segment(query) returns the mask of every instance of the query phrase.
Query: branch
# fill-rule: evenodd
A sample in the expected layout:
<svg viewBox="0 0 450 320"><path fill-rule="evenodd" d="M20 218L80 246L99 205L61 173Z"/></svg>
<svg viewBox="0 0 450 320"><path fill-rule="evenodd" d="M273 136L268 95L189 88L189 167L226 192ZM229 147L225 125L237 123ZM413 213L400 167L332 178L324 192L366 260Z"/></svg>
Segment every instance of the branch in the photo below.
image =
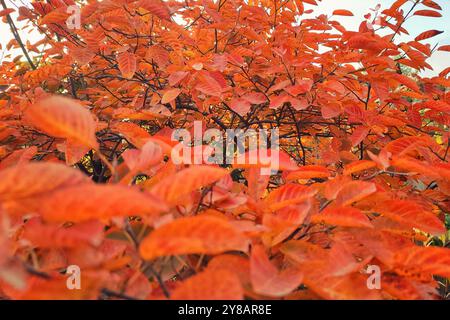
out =
<svg viewBox="0 0 450 320"><path fill-rule="evenodd" d="M24 45L18 32L17 28L9 14L7 14L6 17L12 33L16 41L17 41L21 48L26 58L33 70L37 69L36 68ZM4 10L8 9L6 5L5 0L0 0L1 3Z"/></svg>

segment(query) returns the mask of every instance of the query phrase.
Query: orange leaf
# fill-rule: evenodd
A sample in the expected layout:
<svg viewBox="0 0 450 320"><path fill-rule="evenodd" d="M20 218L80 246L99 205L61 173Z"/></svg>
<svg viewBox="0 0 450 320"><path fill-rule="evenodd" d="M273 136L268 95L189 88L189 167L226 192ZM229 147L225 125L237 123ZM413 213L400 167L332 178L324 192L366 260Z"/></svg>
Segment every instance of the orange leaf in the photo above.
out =
<svg viewBox="0 0 450 320"><path fill-rule="evenodd" d="M298 287L301 283L303 279L303 275L298 269L290 268L280 271L271 263L263 247L258 245L252 247L250 262L251 281L254 292L271 297L281 297L287 295Z"/></svg>
<svg viewBox="0 0 450 320"><path fill-rule="evenodd" d="M335 203L339 205L346 206L361 200L375 192L376 188L375 184L369 182L359 181L349 181L341 188L336 197Z"/></svg>
<svg viewBox="0 0 450 320"><path fill-rule="evenodd" d="M248 241L229 221L209 215L201 215L192 217L180 218L163 225L152 232L142 241L139 251L141 255L144 259L149 260L163 256L189 254L197 253L200 254L217 254L233 250L247 252Z"/></svg>
<svg viewBox="0 0 450 320"><path fill-rule="evenodd" d="M0 163L0 170L11 166L24 164L26 163L33 158L38 151L38 149L35 145L30 147L25 148L17 150L16 150L10 154L5 158L2 159Z"/></svg>
<svg viewBox="0 0 450 320"><path fill-rule="evenodd" d="M414 136L407 136L392 141L387 144L384 149L389 152L393 155L401 156L410 155L415 156L417 152L425 147L430 146L430 141L424 137Z"/></svg>
<svg viewBox="0 0 450 320"><path fill-rule="evenodd" d="M312 216L311 221L316 223L323 222L327 224L332 225L350 227L364 227L373 228L373 226L370 222L366 215L359 210L355 208L349 207L340 207L336 208L329 208L325 209L322 213L318 214Z"/></svg>
<svg viewBox="0 0 450 320"><path fill-rule="evenodd" d="M34 245L43 248L53 248L64 247L66 248L77 247L84 244L97 246L101 243L103 236L104 225L97 221L89 221L68 227L42 224L38 219L34 218L27 221L24 227L23 237L29 241Z"/></svg>
<svg viewBox="0 0 450 320"><path fill-rule="evenodd" d="M112 129L121 134L125 138L132 144L140 149L150 138L150 134L144 129L138 125L134 123L128 122L118 122L120 123L115 123Z"/></svg>
<svg viewBox="0 0 450 320"><path fill-rule="evenodd" d="M33 204L35 210L41 214L44 220L61 222L68 221L78 222L93 219L106 219L117 216L125 217L130 216L142 215L154 217L160 213L167 210L166 206L161 200L156 198L150 194L141 192L137 189L118 185L81 184L80 185L64 188L44 196L40 197L38 203Z"/></svg>
<svg viewBox="0 0 450 320"><path fill-rule="evenodd" d="M169 10L165 4L160 0L140 0L139 5L143 8L147 10L152 14L164 20L170 21L171 15Z"/></svg>
<svg viewBox="0 0 450 320"><path fill-rule="evenodd" d="M438 172L439 175L443 180L450 181L450 164L448 163L437 163L439 164L435 164L434 167Z"/></svg>
<svg viewBox="0 0 450 320"><path fill-rule="evenodd" d="M396 80L407 87L412 90L420 93L421 91L418 85L414 80L407 76L400 74L395 74L394 77Z"/></svg>
<svg viewBox="0 0 450 320"><path fill-rule="evenodd" d="M28 163L8 168L0 171L0 199L5 200L16 200L34 196L62 188L82 183L86 183L90 180L80 172L74 169L58 163Z"/></svg>
<svg viewBox="0 0 450 320"><path fill-rule="evenodd" d="M131 52L126 51L121 53L117 56L117 58L119 69L121 73L124 78L131 79L135 73L136 71L136 56Z"/></svg>
<svg viewBox="0 0 450 320"><path fill-rule="evenodd" d="M207 266L208 270L214 269L217 270L221 269L225 269L237 275L241 282L244 287L250 287L251 282L250 279L250 264L247 258L240 255L234 254L224 254L218 255L213 257L209 262Z"/></svg>
<svg viewBox="0 0 450 320"><path fill-rule="evenodd" d="M425 102L420 105L424 108L429 108L433 110L449 113L450 113L450 104L446 103L445 101L437 100L429 100Z"/></svg>
<svg viewBox="0 0 450 320"><path fill-rule="evenodd" d="M237 156L233 161L233 168L266 168L274 170L286 170L286 171L299 169L298 167L288 154L281 150L260 148L258 149L251 150Z"/></svg>
<svg viewBox="0 0 450 320"><path fill-rule="evenodd" d="M351 11L343 9L340 9L333 11L333 15L346 16L353 16L353 13Z"/></svg>
<svg viewBox="0 0 450 320"><path fill-rule="evenodd" d="M417 246L412 248L405 248L395 253L394 258L394 267L397 273L409 277L417 278L421 280L430 280L431 275L438 275L446 278L450 278L450 249L443 247L419 247Z"/></svg>
<svg viewBox="0 0 450 320"><path fill-rule="evenodd" d="M339 103L329 103L325 105L322 105L321 108L321 114L324 119L330 119L335 117L342 113L341 106Z"/></svg>
<svg viewBox="0 0 450 320"><path fill-rule="evenodd" d="M350 175L357 172L366 170L377 167L377 165L374 161L366 160L359 160L351 163L345 166L343 173L345 175Z"/></svg>
<svg viewBox="0 0 450 320"><path fill-rule="evenodd" d="M65 153L66 164L69 166L73 166L74 165L82 159L86 154L86 153L90 151L90 148L81 144L71 141L67 140L64 144L60 144L57 146L58 150Z"/></svg>
<svg viewBox="0 0 450 320"><path fill-rule="evenodd" d="M42 25L61 24L65 23L70 14L65 11L59 8L50 12L40 19L39 24Z"/></svg>
<svg viewBox="0 0 450 320"><path fill-rule="evenodd" d="M327 178L330 176L330 172L326 167L315 165L308 165L300 167L298 170L293 171L288 174L286 178L288 181L295 180L303 179L322 178Z"/></svg>
<svg viewBox="0 0 450 320"><path fill-rule="evenodd" d="M59 96L53 96L42 100L37 103L29 107L25 112L25 117L30 123L40 130L52 136L72 140L97 150L98 145L95 133L96 129L96 125L91 113L75 100Z"/></svg>
<svg viewBox="0 0 450 320"><path fill-rule="evenodd" d="M80 282L82 284L80 290L68 290L67 283L67 279L69 275L65 276L58 273L52 274L50 279L35 276L29 277L26 290L8 290L8 294L11 298L19 300L89 300L98 298L102 286L107 283L106 273L85 271L80 274L81 277Z"/></svg>
<svg viewBox="0 0 450 320"><path fill-rule="evenodd" d="M206 270L182 282L181 285L174 290L171 295L171 299L178 300L243 300L243 289L238 277L233 273L227 270L212 270L206 269Z"/></svg>
<svg viewBox="0 0 450 320"><path fill-rule="evenodd" d="M293 204L297 204L313 198L317 191L310 187L305 186L298 184L291 184L286 184L272 191L269 195L265 200L271 210L274 211Z"/></svg>
<svg viewBox="0 0 450 320"><path fill-rule="evenodd" d="M411 280L393 273L386 272L381 275L383 280L382 285L383 290L387 292L394 297L403 300L426 300L433 299L435 295L435 290L434 286L427 289L425 284Z"/></svg>
<svg viewBox="0 0 450 320"><path fill-rule="evenodd" d="M148 141L142 146L141 150L135 149L127 149L122 155L127 166L134 172L145 170L157 164L162 161L163 155L161 147L156 143L152 141Z"/></svg>
<svg viewBox="0 0 450 320"><path fill-rule="evenodd" d="M227 89L226 85L226 81L224 84L223 81L224 81L223 77L220 77L213 73L202 73L198 83L195 88L196 89L204 94L213 96L220 97L225 90Z"/></svg>
<svg viewBox="0 0 450 320"><path fill-rule="evenodd" d="M281 250L287 257L297 263L299 267L304 273L304 284L320 296L326 299L381 299L379 291L367 289L367 276L363 275L358 272L364 265L368 259L359 262L353 257L352 253L347 251L340 245L334 244L331 249L324 249L318 246L304 241L290 241L282 245Z"/></svg>
<svg viewBox="0 0 450 320"><path fill-rule="evenodd" d="M440 171L435 169L435 167L411 157L393 157L391 165L396 168L410 173L412 174L416 173L439 179Z"/></svg>
<svg viewBox="0 0 450 320"><path fill-rule="evenodd" d="M386 217L412 228L417 228L429 233L438 235L445 233L446 229L443 223L436 215L414 202L406 200L389 200L380 204L377 210Z"/></svg>
<svg viewBox="0 0 450 320"><path fill-rule="evenodd" d="M383 298L378 290L372 290L367 287L367 280L368 276L358 273L353 273L344 276L334 277L328 277L325 275L309 278L305 278L305 284L321 297L330 300L379 300Z"/></svg>
<svg viewBox="0 0 450 320"><path fill-rule="evenodd" d="M292 205L279 210L274 213L268 213L263 216L263 225L268 227L273 231L278 232L282 232L286 229L292 227L297 227L303 223L307 217L309 213L311 208L311 204L307 202L296 205Z"/></svg>
<svg viewBox="0 0 450 320"><path fill-rule="evenodd" d="M189 73L184 71L179 71L172 73L168 78L169 84L170 86L174 86L176 85L189 75Z"/></svg>
<svg viewBox="0 0 450 320"><path fill-rule="evenodd" d="M398 9L405 4L408 0L397 0L392 4L391 8L392 10L396 10Z"/></svg>
<svg viewBox="0 0 450 320"><path fill-rule="evenodd" d="M227 170L222 168L204 165L199 165L197 166L193 166L182 170L165 178L154 186L151 190L152 193L171 204L176 204L185 196L190 194L190 193L215 182L228 174Z"/></svg>
<svg viewBox="0 0 450 320"><path fill-rule="evenodd" d="M161 100L161 103L164 104L169 103L176 99L181 92L181 90L177 88L173 88L175 89L171 89L165 92Z"/></svg>
<svg viewBox="0 0 450 320"><path fill-rule="evenodd" d="M306 93L310 91L314 82L311 80L302 80L297 84L283 89L285 90L285 91L294 96L298 96L297 95Z"/></svg>

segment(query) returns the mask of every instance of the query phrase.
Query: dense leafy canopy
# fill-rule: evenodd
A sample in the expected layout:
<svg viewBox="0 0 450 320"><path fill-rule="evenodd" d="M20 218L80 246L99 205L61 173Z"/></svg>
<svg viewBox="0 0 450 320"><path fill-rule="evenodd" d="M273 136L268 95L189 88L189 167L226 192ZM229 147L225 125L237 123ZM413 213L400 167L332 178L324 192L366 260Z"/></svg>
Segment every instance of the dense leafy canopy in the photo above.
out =
<svg viewBox="0 0 450 320"><path fill-rule="evenodd" d="M0 14L16 36L7 46L20 54L5 59L1 65L0 122L0 297L16 299L96 299L100 298L177 299L317 299L431 299L448 296L450 187L449 138L450 110L448 68L432 78L420 77L420 71L433 68L426 61L435 50L450 51L449 44L436 48L428 44L441 30L424 30L411 41L400 41L406 18L441 17L439 0L393 0L390 8L369 10L358 30L347 30L339 21L353 15L350 7L337 10L330 16L304 17L322 3L317 0L98 0L77 1L81 13L80 28L69 28L67 7L76 3L72 0L32 1L32 6L16 8L20 21L44 36L37 42L22 40L12 18L13 9L4 7ZM178 164L173 161L173 130L183 128L193 131L193 121L203 121L202 129L278 129L280 134L280 170L271 176L261 174L264 159L257 159L252 166L221 163ZM74 264L81 269L81 290L67 290L65 269ZM381 289L370 289L366 269L374 265L381 269ZM255 157L258 153L247 153L243 157Z"/></svg>

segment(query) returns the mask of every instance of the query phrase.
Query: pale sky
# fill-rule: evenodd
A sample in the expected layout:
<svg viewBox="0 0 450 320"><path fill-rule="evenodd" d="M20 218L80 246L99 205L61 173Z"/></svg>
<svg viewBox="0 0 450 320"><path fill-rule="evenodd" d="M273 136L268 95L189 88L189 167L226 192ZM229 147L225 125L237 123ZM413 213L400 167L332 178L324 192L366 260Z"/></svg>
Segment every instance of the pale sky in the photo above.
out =
<svg viewBox="0 0 450 320"><path fill-rule="evenodd" d="M365 14L372 11L368 8L375 8L378 4L382 5L380 11L389 7L395 0L322 0L318 7L305 4L306 9L313 8L314 12L306 17L316 16L320 14L325 14L330 15L336 9L345 9L350 10L354 13L354 17L333 17L348 29L356 31ZM406 22L404 26L412 36L403 36L396 40L406 41L411 40L420 33L427 30L433 29L445 31L443 34L424 41L422 43L430 43L433 47L437 42L439 45L450 44L450 1L446 0L435 0L443 9L441 12L444 17L438 18L434 18L415 16ZM450 56L450 52L445 52L437 51L433 55L427 62L436 69L433 71L426 71L421 74L425 76L431 76L435 75L445 68L449 66ZM8 25L0 22L0 43L2 47L0 58L0 62L6 53L5 51L6 45L12 37ZM20 33L23 40L29 40L34 43L39 37L37 32L30 33L26 30L21 30ZM19 6L29 4L30 0L6 0L7 6L11 8L16 8ZM411 1L401 8L408 11L412 4ZM15 22L18 27L23 25L21 22ZM428 9L422 5L417 8L424 9ZM17 18L16 14L12 13L13 18ZM14 55L19 54L14 51Z"/></svg>

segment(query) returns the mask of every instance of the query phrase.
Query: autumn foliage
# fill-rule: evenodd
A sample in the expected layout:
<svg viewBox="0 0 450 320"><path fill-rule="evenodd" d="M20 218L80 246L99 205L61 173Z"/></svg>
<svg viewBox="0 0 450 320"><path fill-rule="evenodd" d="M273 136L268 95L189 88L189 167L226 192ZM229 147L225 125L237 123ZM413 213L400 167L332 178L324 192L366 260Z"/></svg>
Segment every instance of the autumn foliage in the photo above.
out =
<svg viewBox="0 0 450 320"><path fill-rule="evenodd" d="M369 10L358 30L346 30L339 21L353 15L350 7L335 11L332 16L310 14L321 2L317 0L107 0L80 1L81 28L67 28L67 6L76 4L73 0L32 1L32 7L2 8L1 17L16 32L8 47L16 53L2 61L0 103L0 298L9 299L447 299L450 274L449 224L450 196L449 132L450 116L448 68L432 78L421 77L419 71L432 68L427 59L435 50L450 51L449 45L429 45L440 30L425 30L410 41L399 41L401 35L408 34L403 22L421 17L441 17L439 0L393 0L390 8ZM202 121L204 129L278 129L280 133L280 170L272 175L261 175L262 160L248 167L224 163L174 164L171 151L178 142L171 139L172 131L181 128L192 130L194 121ZM18 20L42 34L42 40L26 41L15 28L12 8L19 14ZM81 267L81 290L68 290L66 269L72 264ZM374 265L381 269L381 288L369 288L367 268Z"/></svg>

